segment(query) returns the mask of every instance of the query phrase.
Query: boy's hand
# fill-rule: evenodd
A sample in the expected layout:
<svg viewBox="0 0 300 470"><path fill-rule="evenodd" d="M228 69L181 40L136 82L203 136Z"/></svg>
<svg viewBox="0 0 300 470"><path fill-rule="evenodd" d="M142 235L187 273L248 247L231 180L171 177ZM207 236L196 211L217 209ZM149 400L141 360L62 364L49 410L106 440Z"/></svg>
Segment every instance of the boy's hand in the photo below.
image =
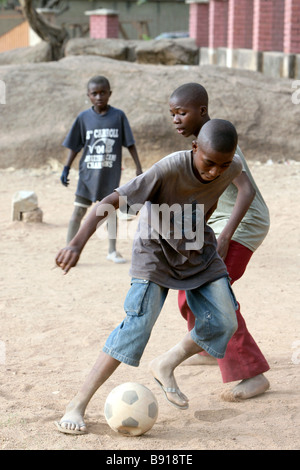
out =
<svg viewBox="0 0 300 470"><path fill-rule="evenodd" d="M68 166L64 166L63 171L60 178L61 181L64 186L68 186L69 182L68 175L69 175L70 167Z"/></svg>
<svg viewBox="0 0 300 470"><path fill-rule="evenodd" d="M75 248L67 246L59 251L55 259L56 264L63 270L65 274L73 267L76 266L80 256L80 251Z"/></svg>
<svg viewBox="0 0 300 470"><path fill-rule="evenodd" d="M230 241L230 239L226 239L228 238L222 236L222 234L220 234L217 240L217 251L220 256L223 260L224 261L227 255L229 247Z"/></svg>

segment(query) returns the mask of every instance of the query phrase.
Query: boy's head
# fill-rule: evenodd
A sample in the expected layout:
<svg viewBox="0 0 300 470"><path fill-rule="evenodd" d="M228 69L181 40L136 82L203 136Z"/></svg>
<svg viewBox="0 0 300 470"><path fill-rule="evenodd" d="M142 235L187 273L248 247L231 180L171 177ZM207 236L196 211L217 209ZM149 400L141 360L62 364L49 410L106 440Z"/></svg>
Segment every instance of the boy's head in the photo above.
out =
<svg viewBox="0 0 300 470"><path fill-rule="evenodd" d="M95 76L90 79L87 85L87 94L90 100L93 105L95 111L100 114L106 112L108 108L108 102L112 92L110 88L110 84L107 78L103 76Z"/></svg>
<svg viewBox="0 0 300 470"><path fill-rule="evenodd" d="M173 122L177 130L177 132L185 137L188 137L192 135L197 136L202 126L210 119L208 113L208 95L204 87L198 83L190 82L192 83L187 83L177 88L171 95L169 101L170 113L173 118Z"/></svg>
<svg viewBox="0 0 300 470"><path fill-rule="evenodd" d="M196 141L193 142L193 167L195 174L200 181L208 182L214 180L230 166L235 153L238 141L237 131L231 122L221 119L211 119L202 126Z"/></svg>

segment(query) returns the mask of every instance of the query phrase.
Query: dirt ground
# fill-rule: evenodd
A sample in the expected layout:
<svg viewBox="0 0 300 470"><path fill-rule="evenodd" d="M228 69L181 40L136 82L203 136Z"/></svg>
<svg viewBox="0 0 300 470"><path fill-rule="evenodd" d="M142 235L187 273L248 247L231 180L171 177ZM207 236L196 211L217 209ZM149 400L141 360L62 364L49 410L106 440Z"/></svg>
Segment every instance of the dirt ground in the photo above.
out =
<svg viewBox="0 0 300 470"><path fill-rule="evenodd" d="M248 327L270 364L270 371L266 373L272 387L264 395L242 402L225 402L220 399L221 391L236 384L223 384L218 366L179 366L176 377L180 387L190 400L189 410L181 411L168 404L148 371L148 364L154 357L179 341L186 331L186 325L178 310L176 292L170 292L138 369L123 365L93 398L88 408L86 418L89 434L82 436L63 435L56 430L53 422L62 416L66 405L81 384L93 363L108 334L123 318L123 302L131 280L128 273L131 250L131 234L137 221L120 221L120 230L123 234L117 246L129 263L116 265L106 260L107 240L95 234L86 246L78 265L65 277L59 269L53 269L55 256L59 248L64 247L68 221L71 214L77 175L71 171L71 185L67 188L62 186L59 179L61 169L54 164L41 170L19 170L9 169L0 171L1 179L0 231L1 235L0 364L0 449L5 450L148 450L299 450L300 445L300 373L299 259L299 206L300 164L295 162L261 164L250 161L250 167L269 207L271 215L271 229L264 243L254 255L243 278L233 286ZM112 388L126 381L140 382L150 388L156 396L159 404L159 414L155 426L145 435L131 438L120 435L111 430L105 421L103 408L106 397ZM11 203L14 193L20 190L32 190L36 192L43 215L43 223L12 222ZM123 183L134 175L131 169L123 171Z"/></svg>

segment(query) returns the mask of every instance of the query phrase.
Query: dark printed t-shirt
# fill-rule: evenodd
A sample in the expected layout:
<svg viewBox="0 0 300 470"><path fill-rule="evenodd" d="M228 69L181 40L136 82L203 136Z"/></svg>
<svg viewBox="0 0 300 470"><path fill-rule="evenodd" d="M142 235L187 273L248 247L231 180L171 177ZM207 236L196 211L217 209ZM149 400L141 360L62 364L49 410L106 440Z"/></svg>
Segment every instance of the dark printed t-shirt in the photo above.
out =
<svg viewBox="0 0 300 470"><path fill-rule="evenodd" d="M134 207L134 211L140 210L139 219L139 225L133 242L132 261L130 273L133 277L148 279L162 286L169 288L186 290L195 288L224 276L227 272L226 267L216 250L216 239L213 231L205 222L204 217L207 212L214 204L231 181L241 173L242 165L239 157L235 155L230 167L212 182L202 183L196 177L193 171L193 159L191 151L180 151L172 154L164 158L154 165L147 171L116 190L129 206Z"/></svg>
<svg viewBox="0 0 300 470"><path fill-rule="evenodd" d="M76 195L86 198L93 202L100 200L112 192L120 183L122 155L122 146L128 147L134 144L134 138L127 117L123 111L110 106L106 114L102 115L95 112L92 107L87 110L80 113L73 124L73 125L62 145L77 153L83 150L79 165L79 178Z"/></svg>

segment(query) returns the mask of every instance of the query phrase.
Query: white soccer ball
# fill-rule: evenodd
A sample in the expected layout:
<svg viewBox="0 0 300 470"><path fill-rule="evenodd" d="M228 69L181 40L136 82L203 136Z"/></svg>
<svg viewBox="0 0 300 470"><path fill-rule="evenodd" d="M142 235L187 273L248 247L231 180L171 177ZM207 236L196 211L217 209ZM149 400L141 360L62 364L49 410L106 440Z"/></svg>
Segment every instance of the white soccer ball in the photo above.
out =
<svg viewBox="0 0 300 470"><path fill-rule="evenodd" d="M108 395L105 403L104 412L105 417L108 424L113 430L128 436L138 436L144 434L152 428L156 421L158 414L158 403L153 393L146 387L138 383L128 382L115 387Z"/></svg>

